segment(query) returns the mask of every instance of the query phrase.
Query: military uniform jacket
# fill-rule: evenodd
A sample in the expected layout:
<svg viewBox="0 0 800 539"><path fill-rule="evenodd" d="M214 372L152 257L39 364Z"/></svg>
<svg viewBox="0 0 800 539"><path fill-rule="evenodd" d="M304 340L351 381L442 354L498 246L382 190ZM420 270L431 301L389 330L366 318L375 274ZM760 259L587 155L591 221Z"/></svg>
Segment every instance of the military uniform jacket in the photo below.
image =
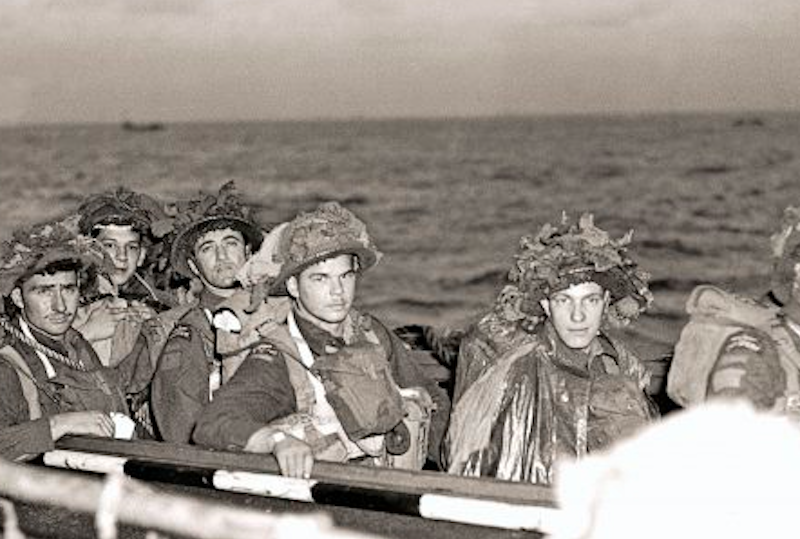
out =
<svg viewBox="0 0 800 539"><path fill-rule="evenodd" d="M146 344L144 340L139 341L133 353L115 369L109 369L102 366L91 346L77 331L71 329L67 333L63 342L56 342L39 333L35 333L37 340L46 346L74 360L80 360L89 372L83 372L56 361L50 361L57 375L49 380L43 364L32 348L22 343L14 342L9 345L25 362L36 386L41 417L32 420L28 402L23 392L20 369L6 359L0 359L0 455L6 458L13 459L40 454L54 448L54 443L50 429L49 417L61 413L77 411L94 411L127 413L125 393L138 393L148 384L152 373L147 356Z"/></svg>
<svg viewBox="0 0 800 539"><path fill-rule="evenodd" d="M791 367L794 361L783 356L788 355L787 351L781 349L775 339L776 335L772 335L763 330L751 327L743 327L727 337L720 350L717 360L711 370L708 385L708 397L725 397L746 399L757 408L768 410L774 408L784 396L789 386L788 377L793 375L797 386L797 368L784 369L782 362ZM786 339L785 346L792 348L795 356L800 348L800 336L786 316L782 314L778 318L782 337Z"/></svg>
<svg viewBox="0 0 800 539"><path fill-rule="evenodd" d="M220 367L215 355L215 334L208 314L224 299L204 290L197 305L188 310L171 331L157 364L151 391L151 402L158 436L165 441L179 443L189 443L200 411L211 399L212 389L210 379L219 373Z"/></svg>
<svg viewBox="0 0 800 539"><path fill-rule="evenodd" d="M287 358L275 348L266 346L256 350L246 358L234 375L216 395L213 402L205 408L197 426L194 437L198 444L221 449L241 450L246 444L251 435L272 421L285 417L298 411L297 399L290 377L286 362L295 360ZM429 459L439 463L439 448L444 434L449 413L449 400L443 390L434 382L424 377L403 343L374 317L368 317L371 329L375 332L386 353L394 381L401 387L423 387L429 392L437 407L432 417L429 439ZM299 328L315 357L323 353L328 344L340 349L347 347L343 340L336 337L298 316L296 320ZM291 340L286 325L282 324L273 331L286 334L280 337L281 341Z"/></svg>

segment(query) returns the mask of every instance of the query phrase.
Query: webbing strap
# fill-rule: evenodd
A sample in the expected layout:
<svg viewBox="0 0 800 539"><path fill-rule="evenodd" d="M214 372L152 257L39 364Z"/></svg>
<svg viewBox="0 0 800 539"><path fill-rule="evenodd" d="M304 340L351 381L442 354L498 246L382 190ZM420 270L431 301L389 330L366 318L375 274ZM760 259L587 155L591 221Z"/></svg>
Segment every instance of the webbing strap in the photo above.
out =
<svg viewBox="0 0 800 539"><path fill-rule="evenodd" d="M772 336L778 346L780 363L786 374L786 384L785 395L787 400L786 405L795 405L799 404L800 396L800 352L796 347L791 336L786 327L780 324L774 324L771 329Z"/></svg>
<svg viewBox="0 0 800 539"><path fill-rule="evenodd" d="M42 354L48 358L68 366L73 369L86 372L88 370L79 359L74 360L42 344L34 338L30 338L17 328L4 316L0 316L0 327L7 332L14 338L32 348L38 354Z"/></svg>
<svg viewBox="0 0 800 539"><path fill-rule="evenodd" d="M35 420L42 417L41 407L39 401L39 395L38 388L30 368L18 352L10 346L6 346L0 349L0 356L14 367L19 379L23 394L28 406L30 419Z"/></svg>

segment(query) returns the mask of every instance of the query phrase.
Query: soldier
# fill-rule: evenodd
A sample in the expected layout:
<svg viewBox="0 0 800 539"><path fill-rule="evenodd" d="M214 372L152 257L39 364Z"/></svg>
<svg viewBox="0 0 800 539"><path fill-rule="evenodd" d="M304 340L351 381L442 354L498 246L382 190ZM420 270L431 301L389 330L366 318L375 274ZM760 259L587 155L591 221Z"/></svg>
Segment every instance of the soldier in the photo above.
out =
<svg viewBox="0 0 800 539"><path fill-rule="evenodd" d="M291 304L280 324L271 324L234 375L204 411L195 432L196 442L212 447L274 454L284 475L308 478L315 460L368 462L375 465L388 465L388 452L401 454L415 441L423 440L422 463L426 452L431 460L436 460L450 405L444 392L420 373L402 342L378 320L353 308L359 276L378 262L380 255L373 244L362 221L336 203L328 203L276 229L250 263L263 262L274 294L288 294ZM431 419L430 444L424 445L425 433L418 439L403 421L406 408L399 388L417 388L415 395L435 401L436 409Z"/></svg>
<svg viewBox="0 0 800 539"><path fill-rule="evenodd" d="M709 285L701 285L692 292L687 302L687 309L691 317L678 342L668 376L668 393L674 401L684 406L691 406L712 398L744 399L760 410L772 410L800 417L800 208L789 207L785 211L781 229L772 236L773 258L772 289L766 299L757 301L739 296Z"/></svg>
<svg viewBox="0 0 800 539"><path fill-rule="evenodd" d="M239 201L232 183L228 183L220 189L218 196L201 197L181 204L176 213L177 228L170 254L171 267L179 274L192 279L199 291L197 299L185 312L171 331L158 363L152 386L152 406L158 434L164 441L189 443L200 409L211 400L221 383L221 364L215 353L215 340L212 322L212 314L217 305L240 288L235 275L252 251L260 246L263 232L249 216L249 210Z"/></svg>
<svg viewBox="0 0 800 539"><path fill-rule="evenodd" d="M154 242L151 226L153 222L167 220L159 203L148 196L122 189L88 197L78 210L80 217L79 227L82 234L96 239L106 251L113 265L108 279L100 277L97 298L79 308L74 326L92 345L104 365L115 365L130 352L144 321L171 307L173 302L164 291L159 290L141 271L148 253Z"/></svg>
<svg viewBox="0 0 800 539"><path fill-rule="evenodd" d="M621 343L602 330L609 324L622 324L637 316L652 301L644 275L626 253L629 237L613 241L606 232L594 226L591 215L585 215L573 226L565 220L558 226L544 225L536 237L523 237L508 277L509 281L490 311L464 338L459 359L454 406L446 441L449 472L461 475L494 477L508 480L547 484L552 482L556 463L563 457L574 458L605 447L650 420L655 413L643 391L649 379L640 361Z"/></svg>
<svg viewBox="0 0 800 539"><path fill-rule="evenodd" d="M26 458L52 449L55 441L66 434L85 434L97 436L113 436L116 422L122 428L133 430L133 423L127 416L126 393L139 391L146 386L152 373L148 361L137 361L147 355L145 344L141 340L136 350L113 371L103 368L91 346L72 326L83 288L91 284L91 275L103 266L103 250L77 235L77 222L75 218L20 231L4 247L0 276L5 312L0 319L5 344L0 351L0 454L7 458Z"/></svg>

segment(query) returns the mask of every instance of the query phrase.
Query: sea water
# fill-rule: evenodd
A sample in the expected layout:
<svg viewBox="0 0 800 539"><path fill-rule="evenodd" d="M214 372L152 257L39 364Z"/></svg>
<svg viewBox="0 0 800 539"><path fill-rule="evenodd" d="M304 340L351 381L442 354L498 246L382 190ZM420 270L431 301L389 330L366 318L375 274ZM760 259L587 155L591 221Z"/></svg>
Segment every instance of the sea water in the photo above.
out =
<svg viewBox="0 0 800 539"><path fill-rule="evenodd" d="M488 307L501 286L520 236L534 233L542 223L593 211L597 223L617 237L634 228L631 251L652 276L653 308L627 331L644 357L668 353L685 319L682 305L694 284L709 282L759 296L768 286L769 240L786 204L800 205L800 114L675 115L299 122L262 122L219 124L169 124L161 131L133 132L111 125L16 126L0 129L0 234L6 238L15 227L75 209L85 195L122 185L169 200L215 190L225 182L234 179L244 199L255 207L257 217L267 227L327 200L338 200L366 221L385 257L363 280L358 303L391 325L418 324L462 325Z"/></svg>

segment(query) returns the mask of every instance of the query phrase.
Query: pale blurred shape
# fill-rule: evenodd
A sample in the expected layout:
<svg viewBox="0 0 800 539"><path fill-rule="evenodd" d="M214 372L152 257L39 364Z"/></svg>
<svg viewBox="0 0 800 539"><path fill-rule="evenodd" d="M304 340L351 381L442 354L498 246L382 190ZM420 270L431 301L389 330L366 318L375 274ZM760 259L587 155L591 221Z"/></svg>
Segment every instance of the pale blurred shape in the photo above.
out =
<svg viewBox="0 0 800 539"><path fill-rule="evenodd" d="M717 403L676 414L653 426L636 438L620 445L607 454L564 465L560 472L558 495L562 511L560 526L551 536L555 539L617 539L631 537L645 537L649 539L698 537L731 539L761 537L792 538L797 536L797 490L800 486L800 430L786 418L758 413L745 404Z"/></svg>

